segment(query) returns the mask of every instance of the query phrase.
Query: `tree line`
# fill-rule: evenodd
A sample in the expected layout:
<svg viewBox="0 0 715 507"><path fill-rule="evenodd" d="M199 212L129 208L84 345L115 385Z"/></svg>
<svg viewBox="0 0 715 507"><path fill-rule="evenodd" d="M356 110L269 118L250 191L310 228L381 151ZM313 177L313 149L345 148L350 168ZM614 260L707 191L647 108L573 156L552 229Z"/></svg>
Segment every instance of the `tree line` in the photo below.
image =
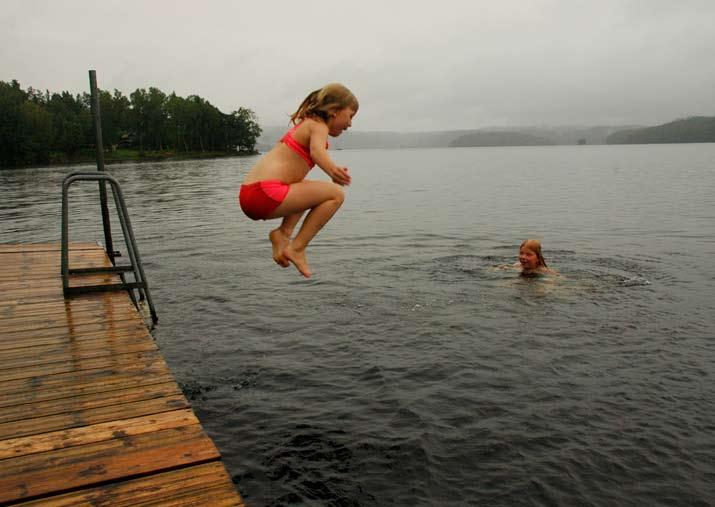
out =
<svg viewBox="0 0 715 507"><path fill-rule="evenodd" d="M112 93L99 89L103 147L110 152L121 147L143 151L202 152L253 152L261 130L254 111L241 107L228 114L223 113L208 101L196 95L181 97L172 92L169 96L155 87L136 90L127 97L117 90ZM62 153L67 160L72 160L82 150L95 148L95 134L91 111L91 96L87 93L73 95L66 91L55 93L30 88L23 90L17 80L9 82L0 81L0 167L9 167L48 163L55 153Z"/></svg>
<svg viewBox="0 0 715 507"><path fill-rule="evenodd" d="M715 142L715 117L695 116L652 127L625 130L613 133L607 139L607 144L642 144L665 143L704 143Z"/></svg>
<svg viewBox="0 0 715 507"><path fill-rule="evenodd" d="M544 138L520 132L500 131L481 131L463 135L450 142L449 147L488 147L511 146L539 146L554 145L554 142Z"/></svg>

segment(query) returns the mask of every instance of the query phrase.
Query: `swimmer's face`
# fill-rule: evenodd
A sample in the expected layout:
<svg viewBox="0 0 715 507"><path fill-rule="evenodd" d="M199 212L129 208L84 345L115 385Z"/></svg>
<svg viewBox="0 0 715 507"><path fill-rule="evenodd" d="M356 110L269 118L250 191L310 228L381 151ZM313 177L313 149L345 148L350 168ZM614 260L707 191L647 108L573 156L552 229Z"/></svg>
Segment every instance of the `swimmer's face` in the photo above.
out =
<svg viewBox="0 0 715 507"><path fill-rule="evenodd" d="M518 259L524 272L531 272L536 270L539 266L539 262L538 255L533 251L525 247L520 248Z"/></svg>

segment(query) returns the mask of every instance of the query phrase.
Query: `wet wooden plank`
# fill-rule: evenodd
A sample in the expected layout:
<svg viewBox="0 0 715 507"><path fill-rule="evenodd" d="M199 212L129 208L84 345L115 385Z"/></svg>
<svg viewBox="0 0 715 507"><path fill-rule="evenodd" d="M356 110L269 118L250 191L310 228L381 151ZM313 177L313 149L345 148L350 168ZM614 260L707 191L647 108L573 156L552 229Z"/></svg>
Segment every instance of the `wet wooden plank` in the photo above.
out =
<svg viewBox="0 0 715 507"><path fill-rule="evenodd" d="M108 340L100 338L93 340L87 340L74 342L68 341L63 343L31 346L20 346L0 350L0 371L21 366L46 364L60 362L72 362L90 358L147 350L155 350L157 346L153 340L148 340L146 336L138 333L134 336L130 336ZM28 348L32 350L24 350Z"/></svg>
<svg viewBox="0 0 715 507"><path fill-rule="evenodd" d="M80 314L88 310L104 309L110 311L117 309L135 309L126 292L120 291L78 294L66 299L62 293L62 289L58 286L54 297L47 297L43 300L30 301L28 297L8 298L0 302L0 316L9 318L42 314Z"/></svg>
<svg viewBox="0 0 715 507"><path fill-rule="evenodd" d="M0 294L0 304L6 303L11 304L22 304L22 305L45 302L54 301L64 297L61 286L57 287L48 287L42 290L33 292L21 290L12 293ZM85 283L84 285L93 285L91 284Z"/></svg>
<svg viewBox="0 0 715 507"><path fill-rule="evenodd" d="M36 256L25 254L0 254L3 266L8 268L1 272L4 278L11 279L13 275L34 274L51 274L55 272L59 273L61 265L61 261L57 255L53 253L49 254L47 258L39 258ZM69 256L69 268L111 266L109 259L100 252L71 252Z"/></svg>
<svg viewBox="0 0 715 507"><path fill-rule="evenodd" d="M66 373L73 371L93 370L121 366L142 361L157 355L156 346L143 340L129 344L120 351L108 351L104 350L92 351L93 355L86 357L80 357L70 354L66 354L49 357L42 356L38 357L25 357L18 359L11 363L1 363L0 376L0 382L33 378L44 375ZM65 357L58 361L46 362L51 359L53 360Z"/></svg>
<svg viewBox="0 0 715 507"><path fill-rule="evenodd" d="M66 329L62 328L37 329L30 332L24 330L11 333L0 333L0 350L38 345L43 345L69 343L74 343L85 340L106 340L110 343L117 338L130 335L148 335L144 324L135 320L115 321L88 324L72 325Z"/></svg>
<svg viewBox="0 0 715 507"><path fill-rule="evenodd" d="M10 317L0 317L3 322L3 329L0 333L0 340L7 341L24 338L37 338L33 331L46 331L45 337L54 330L54 335L68 334L74 334L74 330L81 326L83 328L96 324L101 324L110 320L115 323L129 320L136 322L137 318L141 319L135 308L122 306L121 307L99 308L89 308L85 311L69 311L63 314L51 312L32 314Z"/></svg>
<svg viewBox="0 0 715 507"><path fill-rule="evenodd" d="M0 425L0 438L17 438L27 436L37 437L43 433L82 427L88 425L116 421L119 409L122 418L143 417L184 408L191 408L181 393L170 396L156 398L80 411L70 412L43 417L33 417Z"/></svg>
<svg viewBox="0 0 715 507"><path fill-rule="evenodd" d="M57 253L50 252L46 253L41 253L42 257L35 254L27 253L12 253L0 254L0 258L4 265L12 266L27 270L30 273L40 273L51 270L59 269L61 265L61 260ZM96 266L106 265L110 263L109 259L100 251L83 251L79 252L73 251L68 256L69 264L69 268L83 267L72 264L85 263L92 264ZM8 277L14 273L2 270L3 276Z"/></svg>
<svg viewBox="0 0 715 507"><path fill-rule="evenodd" d="M165 380L161 382L129 387L109 392L93 393L62 398L36 401L5 407L0 411L0 438L8 438L22 434L39 433L56 429L106 421L117 416L117 411L133 416L188 407L188 403L183 396L179 388L173 380Z"/></svg>
<svg viewBox="0 0 715 507"><path fill-rule="evenodd" d="M7 253L45 252L54 252L59 256L61 244L59 243L26 243L24 244L0 244L0 254ZM97 250L103 252L103 248L95 242L73 242L69 244L70 252L82 250Z"/></svg>
<svg viewBox="0 0 715 507"><path fill-rule="evenodd" d="M20 331L31 331L37 329L61 328L65 329L69 326L98 323L104 322L110 319L114 321L129 320L135 320L137 316L135 309L125 308L122 309L116 308L83 312L78 314L72 313L49 315L35 315L3 319L3 330L0 336L5 333L12 333Z"/></svg>
<svg viewBox="0 0 715 507"><path fill-rule="evenodd" d="M27 280L23 279L3 280L3 286L7 293L18 294L44 294L50 292L51 289L62 289L61 279L58 274L53 274L51 279L43 279ZM83 286L102 283L116 283L119 277L116 275L100 273L102 274L71 275L70 280L70 286ZM5 301L10 298L4 297Z"/></svg>
<svg viewBox="0 0 715 507"><path fill-rule="evenodd" d="M39 254L25 253L8 253L4 254L0 254L0 258L5 265L38 272L43 272L52 269L58 269L61 265L61 259L57 253L43 253ZM78 252L72 251L68 257L70 268L84 267L76 264L83 263L93 264L95 266L108 265L112 264L102 251L84 251ZM14 274L12 272L5 271L1 272L6 276Z"/></svg>
<svg viewBox="0 0 715 507"><path fill-rule="evenodd" d="M243 505L211 439L206 435L174 379L142 319L126 293L92 293L66 299L62 293L58 244L0 245L0 504L59 505ZM110 266L102 248L93 244L72 245L70 267ZM117 275L72 276L71 286L118 282Z"/></svg>
<svg viewBox="0 0 715 507"><path fill-rule="evenodd" d="M101 393L149 384L162 382L173 379L165 363L151 357L136 364L128 365L118 368L89 370L7 381L0 383L0 393L4 393L0 400L0 407L6 407L15 405L70 397L74 395Z"/></svg>
<svg viewBox="0 0 715 507"><path fill-rule="evenodd" d="M22 283L3 283L5 290L0 296L0 304L11 304L15 301L20 300L27 302L43 302L60 301L64 296L63 289L61 283L50 285L44 284L28 285L26 281ZM75 276L71 278L69 287L82 287L94 285L106 285L120 283L120 278L116 275L95 275Z"/></svg>
<svg viewBox="0 0 715 507"><path fill-rule="evenodd" d="M34 501L18 504L24 507L108 507L156 506L166 507L173 506L198 506L211 505L217 507L244 506L236 496L224 467L217 463L207 463L195 467L163 473L102 488L94 488L38 501Z"/></svg>
<svg viewBox="0 0 715 507"><path fill-rule="evenodd" d="M9 301L4 303L0 303L0 318L6 319L42 315L59 315L69 313L91 311L121 309L134 309L129 299L123 294L116 292L117 297L113 299L100 299L96 298L80 300L62 299L57 299L46 301L42 301L32 304L22 305Z"/></svg>
<svg viewBox="0 0 715 507"><path fill-rule="evenodd" d="M198 425L193 425L133 436L124 437L48 452L27 455L0 461L0 502L31 497L55 491L60 491L148 473L164 471L178 466L218 459L219 455L215 446Z"/></svg>
<svg viewBox="0 0 715 507"><path fill-rule="evenodd" d="M0 460L94 443L102 441L160 431L167 429L200 424L192 411L184 409L132 418L117 419L107 422L87 425L81 427L48 432L39 435L11 438L0 441Z"/></svg>
<svg viewBox="0 0 715 507"><path fill-rule="evenodd" d="M118 301L123 298L126 299L126 295L119 292L105 292L103 293L79 294L75 295L71 298L58 297L47 301L40 301L29 304L32 306L45 305L51 304L60 305L64 304L70 307L73 307L91 301ZM4 309L9 308L18 307L23 308L29 305L18 300L9 299L6 301L0 301L0 307ZM58 286L62 285L60 280Z"/></svg>
<svg viewBox="0 0 715 507"><path fill-rule="evenodd" d="M91 341L65 342L67 343L34 346L29 350L25 350L29 347L19 347L0 350L0 372L6 370L24 366L25 367L55 363L70 363L77 366L84 360L107 356L117 356L124 354L156 350L156 343L152 340L148 340L146 336L138 334L138 335L113 340L99 339ZM74 369L87 369L79 366Z"/></svg>

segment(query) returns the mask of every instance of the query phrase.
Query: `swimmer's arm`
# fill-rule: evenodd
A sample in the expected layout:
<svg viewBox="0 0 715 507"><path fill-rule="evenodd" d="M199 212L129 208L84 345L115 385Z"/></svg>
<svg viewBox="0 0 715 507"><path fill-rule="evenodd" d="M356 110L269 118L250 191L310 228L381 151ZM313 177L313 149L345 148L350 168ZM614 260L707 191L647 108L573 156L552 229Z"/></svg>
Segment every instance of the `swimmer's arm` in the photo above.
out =
<svg viewBox="0 0 715 507"><path fill-rule="evenodd" d="M557 276L561 276L561 274L557 270L550 268L546 267L542 267L539 271L540 273L548 275Z"/></svg>
<svg viewBox="0 0 715 507"><path fill-rule="evenodd" d="M504 271L511 271L515 269L516 269L517 265L520 266L518 263L514 265L510 264L501 264L493 266L487 269L491 272Z"/></svg>
<svg viewBox="0 0 715 507"><path fill-rule="evenodd" d="M319 122L312 122L310 134L310 144L309 148L311 157L322 170L336 183L342 185L349 185L351 181L347 168L338 165L332 160L327 151L326 146L329 130L326 124Z"/></svg>

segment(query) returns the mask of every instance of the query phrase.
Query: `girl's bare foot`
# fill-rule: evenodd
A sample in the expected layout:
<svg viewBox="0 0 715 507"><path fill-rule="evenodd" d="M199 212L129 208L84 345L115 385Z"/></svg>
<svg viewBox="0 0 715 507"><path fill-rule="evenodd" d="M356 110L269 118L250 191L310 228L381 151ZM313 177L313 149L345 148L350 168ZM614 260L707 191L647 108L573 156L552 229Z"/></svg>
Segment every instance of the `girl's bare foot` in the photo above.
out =
<svg viewBox="0 0 715 507"><path fill-rule="evenodd" d="M283 250L283 256L289 261L295 265L295 266L300 272L304 277L308 278L313 274L310 270L308 265L307 260L304 249L298 250L294 249L290 243Z"/></svg>
<svg viewBox="0 0 715 507"><path fill-rule="evenodd" d="M283 251L289 244L290 238L285 236L278 228L269 232L269 238L272 244L273 258L276 263L285 268L290 265L289 260L283 255Z"/></svg>

